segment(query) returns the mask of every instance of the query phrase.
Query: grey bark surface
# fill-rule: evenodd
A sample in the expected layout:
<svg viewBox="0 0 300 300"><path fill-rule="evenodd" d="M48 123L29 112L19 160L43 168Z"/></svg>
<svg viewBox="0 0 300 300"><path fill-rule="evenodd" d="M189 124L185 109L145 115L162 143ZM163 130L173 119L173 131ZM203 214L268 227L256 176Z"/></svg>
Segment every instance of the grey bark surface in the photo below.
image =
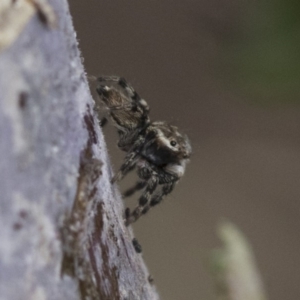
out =
<svg viewBox="0 0 300 300"><path fill-rule="evenodd" d="M118 190L109 183L112 173L103 136L93 110L94 103L90 93L85 73L82 64L67 2L63 0L25 1L32 7L14 35L0 41L10 41L0 48L0 168L1 172L0 187L1 192L0 209L0 300L89 299L159 299L155 289L148 281L148 272L141 256L135 252L131 242L133 237L131 230L124 226L123 217L123 204ZM18 1L11 1L11 7L6 7L5 16L9 15L10 11ZM56 20L55 26L49 26L53 16L49 8L53 9ZM5 15L0 10L0 18Z"/></svg>

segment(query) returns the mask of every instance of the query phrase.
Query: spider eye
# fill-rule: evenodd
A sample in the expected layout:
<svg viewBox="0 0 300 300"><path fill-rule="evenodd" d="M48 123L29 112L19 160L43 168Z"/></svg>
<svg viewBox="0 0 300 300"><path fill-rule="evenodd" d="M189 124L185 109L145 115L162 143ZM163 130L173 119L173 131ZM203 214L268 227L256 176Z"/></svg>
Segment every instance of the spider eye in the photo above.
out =
<svg viewBox="0 0 300 300"><path fill-rule="evenodd" d="M173 140L170 142L171 146L175 147L177 144L177 142Z"/></svg>

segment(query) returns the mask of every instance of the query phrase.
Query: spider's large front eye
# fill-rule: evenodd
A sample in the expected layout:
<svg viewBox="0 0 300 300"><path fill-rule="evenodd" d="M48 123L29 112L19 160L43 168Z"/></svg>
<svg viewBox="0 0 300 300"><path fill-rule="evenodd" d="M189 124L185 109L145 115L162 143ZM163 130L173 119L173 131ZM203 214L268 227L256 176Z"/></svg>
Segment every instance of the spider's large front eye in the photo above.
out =
<svg viewBox="0 0 300 300"><path fill-rule="evenodd" d="M175 147L177 144L177 142L173 140L170 142L171 146Z"/></svg>

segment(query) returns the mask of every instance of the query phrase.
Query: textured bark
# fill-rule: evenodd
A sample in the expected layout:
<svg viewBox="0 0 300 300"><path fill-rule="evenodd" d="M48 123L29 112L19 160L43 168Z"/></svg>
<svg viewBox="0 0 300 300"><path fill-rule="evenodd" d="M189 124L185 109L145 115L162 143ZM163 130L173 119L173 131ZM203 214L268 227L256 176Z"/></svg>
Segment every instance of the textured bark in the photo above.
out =
<svg viewBox="0 0 300 300"><path fill-rule="evenodd" d="M112 173L103 137L93 110L94 103L89 90L66 1L62 0L40 1L4 1L0 7L0 168L1 209L0 216L0 300L37 299L65 299L159 299L155 289L148 281L148 272L140 255L136 253L132 245L132 231L123 225L123 204L118 190L109 183Z"/></svg>

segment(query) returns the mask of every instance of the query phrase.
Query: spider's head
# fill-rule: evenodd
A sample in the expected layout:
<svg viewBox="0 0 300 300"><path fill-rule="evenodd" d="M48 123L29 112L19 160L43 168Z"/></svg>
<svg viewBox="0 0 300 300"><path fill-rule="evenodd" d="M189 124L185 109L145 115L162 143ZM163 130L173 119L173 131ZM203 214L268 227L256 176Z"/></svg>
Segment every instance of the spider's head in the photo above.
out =
<svg viewBox="0 0 300 300"><path fill-rule="evenodd" d="M164 122L153 122L149 127L148 132L146 136L146 141L144 149L142 154L155 165L160 166L166 165L170 163L179 163L183 160L188 160L191 154L191 146L189 140L186 135L182 135L175 126L172 126Z"/></svg>

